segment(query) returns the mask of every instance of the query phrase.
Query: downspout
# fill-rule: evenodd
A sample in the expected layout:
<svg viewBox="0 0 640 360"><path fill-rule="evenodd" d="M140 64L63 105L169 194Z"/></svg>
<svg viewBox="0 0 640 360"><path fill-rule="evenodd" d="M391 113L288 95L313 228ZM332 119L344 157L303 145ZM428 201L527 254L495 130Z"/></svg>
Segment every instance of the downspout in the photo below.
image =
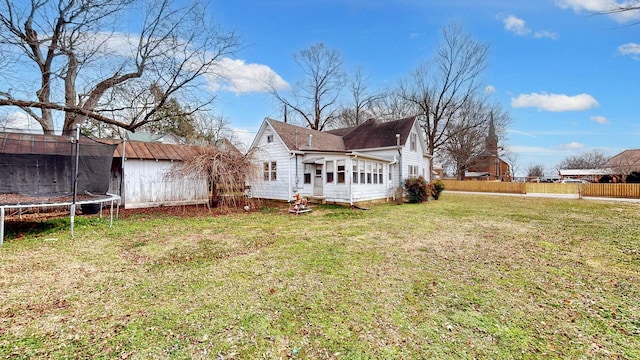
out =
<svg viewBox="0 0 640 360"><path fill-rule="evenodd" d="M398 132L396 135L396 142L398 154L399 155L398 160L398 182L397 197L396 201L400 204L402 201L402 155L400 143L400 135Z"/></svg>
<svg viewBox="0 0 640 360"><path fill-rule="evenodd" d="M290 160L296 156L295 153L292 152L289 158L288 163L288 196L287 201L291 200L293 197L292 191L292 187L291 174L292 174L291 169L291 162ZM296 159L297 161L297 156Z"/></svg>
<svg viewBox="0 0 640 360"><path fill-rule="evenodd" d="M125 183L125 170L126 148L126 140L125 138L122 144L122 152L121 167L120 188L120 198L119 202L123 204L127 203L126 202L124 187Z"/></svg>
<svg viewBox="0 0 640 360"><path fill-rule="evenodd" d="M398 161L396 157L394 155L393 161L389 163L387 167L389 175L390 173L391 175L391 166L394 165L398 164ZM391 183L391 187L390 187L385 191L386 193L386 200L388 203L389 199L389 189L393 189L392 185ZM387 174L386 178L390 177ZM394 201L395 199L395 194L394 196Z"/></svg>
<svg viewBox="0 0 640 360"><path fill-rule="evenodd" d="M359 156L356 154L354 154L353 158L350 160L352 160L351 167L351 175L349 185L350 207L354 205L353 198L353 160L357 158Z"/></svg>
<svg viewBox="0 0 640 360"><path fill-rule="evenodd" d="M296 192L298 192L299 186L299 177L298 161L297 163L298 158L298 154L296 152L295 155L295 173L296 175L295 180Z"/></svg>

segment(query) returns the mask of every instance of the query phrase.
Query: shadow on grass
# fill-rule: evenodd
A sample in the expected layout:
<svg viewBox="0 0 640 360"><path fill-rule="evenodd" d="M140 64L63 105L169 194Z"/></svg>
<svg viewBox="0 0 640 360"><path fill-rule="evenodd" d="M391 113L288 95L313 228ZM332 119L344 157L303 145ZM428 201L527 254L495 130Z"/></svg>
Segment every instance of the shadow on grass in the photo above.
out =
<svg viewBox="0 0 640 360"><path fill-rule="evenodd" d="M12 219L5 221L4 234L4 240L19 240L27 236L33 236L44 235L59 231L60 229L69 228L70 224L69 219L55 218L56 219L36 220L26 220Z"/></svg>

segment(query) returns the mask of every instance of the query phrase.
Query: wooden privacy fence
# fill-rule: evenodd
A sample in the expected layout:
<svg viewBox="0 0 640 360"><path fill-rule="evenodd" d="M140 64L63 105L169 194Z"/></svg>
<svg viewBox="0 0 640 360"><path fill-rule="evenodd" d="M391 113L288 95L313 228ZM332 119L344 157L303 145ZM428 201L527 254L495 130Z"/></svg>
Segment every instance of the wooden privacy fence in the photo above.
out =
<svg viewBox="0 0 640 360"><path fill-rule="evenodd" d="M445 190L458 191L483 192L522 194L556 194L592 197L636 198L640 198L640 184L634 184L588 183L584 184L570 183L566 184L558 183L523 183L480 181L470 181L442 180L445 185Z"/></svg>
<svg viewBox="0 0 640 360"><path fill-rule="evenodd" d="M633 198L640 198L640 184L607 184L593 183L591 184L583 184L582 194L583 196L600 197Z"/></svg>
<svg viewBox="0 0 640 360"><path fill-rule="evenodd" d="M505 182L483 181L467 181L445 180L441 182L445 183L445 190L456 191L488 192L505 193L526 194L525 183Z"/></svg>

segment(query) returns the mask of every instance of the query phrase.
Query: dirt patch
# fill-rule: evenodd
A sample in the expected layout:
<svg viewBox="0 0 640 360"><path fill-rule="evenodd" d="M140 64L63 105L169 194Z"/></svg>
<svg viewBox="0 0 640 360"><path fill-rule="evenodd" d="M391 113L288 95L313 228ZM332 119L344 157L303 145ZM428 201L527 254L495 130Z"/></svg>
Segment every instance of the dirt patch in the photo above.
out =
<svg viewBox="0 0 640 360"><path fill-rule="evenodd" d="M68 203L73 201L73 195L55 195L35 196L31 196L20 194L8 194L4 193L0 195L0 205L15 205L34 206L50 204ZM107 198L107 195L98 195L78 194L76 197L76 201L89 201Z"/></svg>

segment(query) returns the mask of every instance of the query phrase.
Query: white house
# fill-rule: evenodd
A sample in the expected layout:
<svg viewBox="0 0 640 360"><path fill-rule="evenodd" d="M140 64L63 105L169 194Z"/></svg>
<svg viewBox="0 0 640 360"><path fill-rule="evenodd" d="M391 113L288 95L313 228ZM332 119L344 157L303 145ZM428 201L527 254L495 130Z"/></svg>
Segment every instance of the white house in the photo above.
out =
<svg viewBox="0 0 640 360"><path fill-rule="evenodd" d="M261 170L259 179L249 179L248 184L254 197L281 200L291 200L294 193L328 202L351 204L361 202L391 198L396 190L407 177L422 175L429 182L431 178L429 171L431 158L428 153L421 129L415 117L411 117L395 121L383 122L371 119L358 126L321 132L267 118L262 124L249 150L254 151Z"/></svg>

